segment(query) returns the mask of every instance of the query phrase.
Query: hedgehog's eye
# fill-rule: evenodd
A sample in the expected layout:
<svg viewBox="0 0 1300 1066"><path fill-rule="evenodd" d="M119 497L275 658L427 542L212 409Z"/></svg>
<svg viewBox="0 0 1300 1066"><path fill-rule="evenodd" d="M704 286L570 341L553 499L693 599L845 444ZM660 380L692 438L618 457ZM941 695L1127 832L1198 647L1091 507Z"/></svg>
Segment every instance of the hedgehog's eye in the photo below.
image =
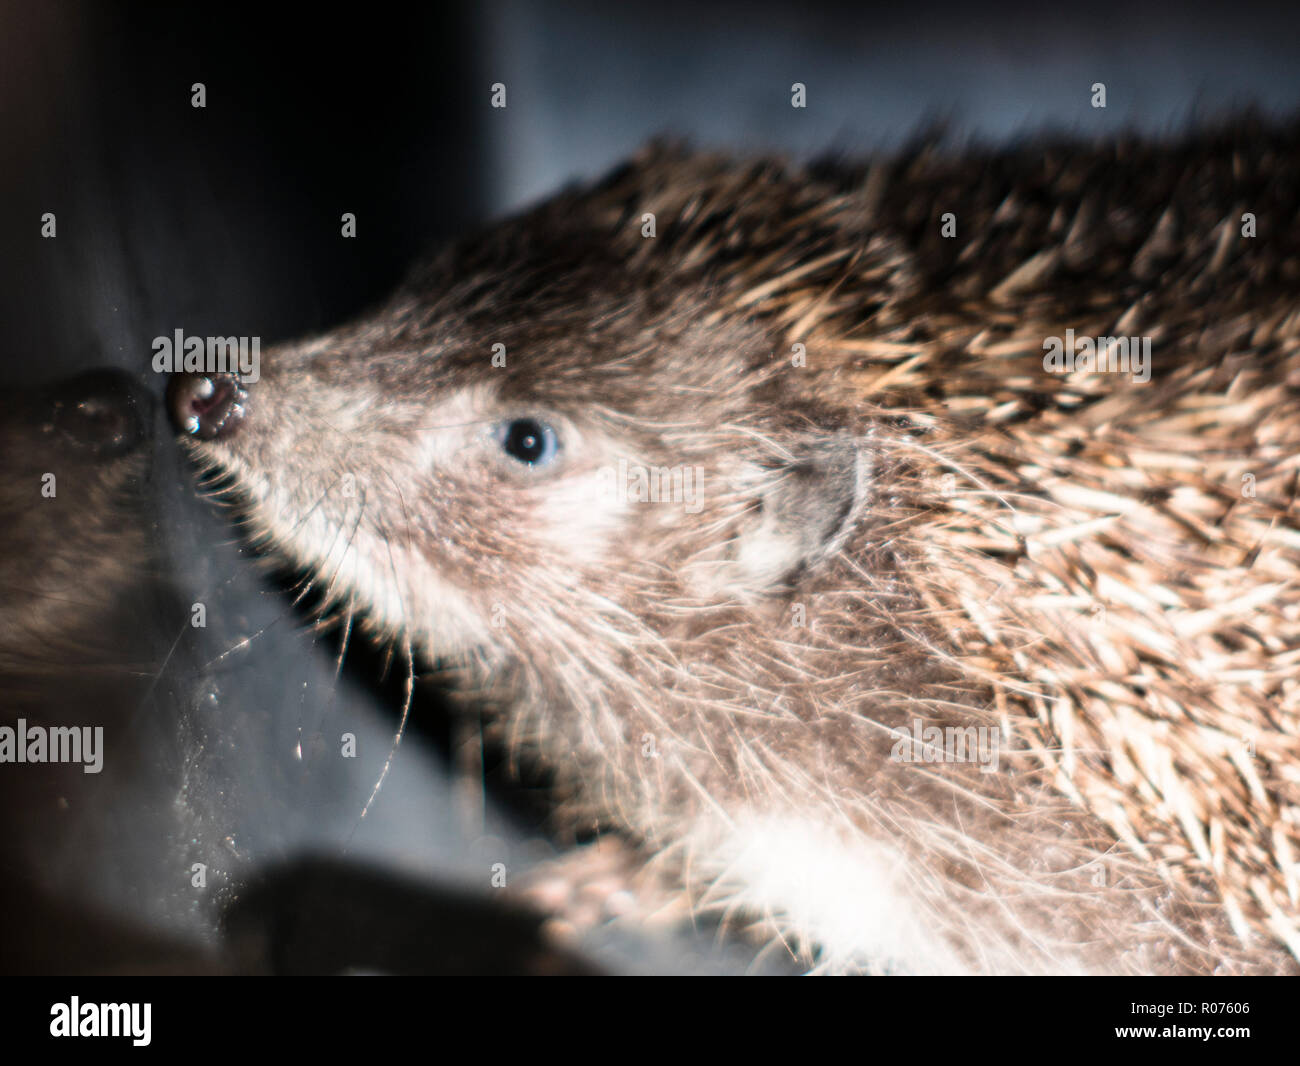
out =
<svg viewBox="0 0 1300 1066"><path fill-rule="evenodd" d="M524 417L504 423L499 430L501 446L506 453L516 460L531 466L546 464L553 460L558 450L558 440L552 427L533 418Z"/></svg>

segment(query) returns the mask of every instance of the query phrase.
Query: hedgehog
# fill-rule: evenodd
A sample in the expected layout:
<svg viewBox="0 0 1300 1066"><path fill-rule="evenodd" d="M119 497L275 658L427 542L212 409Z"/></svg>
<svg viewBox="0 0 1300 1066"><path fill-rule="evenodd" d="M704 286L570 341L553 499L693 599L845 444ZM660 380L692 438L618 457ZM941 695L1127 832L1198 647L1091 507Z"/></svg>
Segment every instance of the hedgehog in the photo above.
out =
<svg viewBox="0 0 1300 1066"><path fill-rule="evenodd" d="M267 351L258 383L194 369L169 383L171 413L212 492L235 503L250 538L296 568L350 633L356 621L447 682L520 765L536 760L553 774L556 831L615 832L686 906L756 932L815 972L1001 974L1294 974L1300 953L1300 529L1300 200L1300 125L1248 119L1159 140L1130 135L1094 142L1042 135L1008 147L953 147L932 138L862 164L839 156L806 163L653 143L614 172L460 241L417 269L381 308L327 334Z"/></svg>

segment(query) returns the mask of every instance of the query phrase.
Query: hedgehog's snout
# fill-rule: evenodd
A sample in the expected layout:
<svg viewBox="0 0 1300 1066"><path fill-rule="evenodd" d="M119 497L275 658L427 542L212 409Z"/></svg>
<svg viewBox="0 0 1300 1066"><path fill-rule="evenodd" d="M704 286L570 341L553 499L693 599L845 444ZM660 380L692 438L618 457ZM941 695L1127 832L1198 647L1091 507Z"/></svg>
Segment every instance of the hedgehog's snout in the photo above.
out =
<svg viewBox="0 0 1300 1066"><path fill-rule="evenodd" d="M172 375L167 391L167 403L170 416L177 429L186 435L205 440L229 438L242 422L247 410L248 395L245 386L235 374L222 373L183 372Z"/></svg>

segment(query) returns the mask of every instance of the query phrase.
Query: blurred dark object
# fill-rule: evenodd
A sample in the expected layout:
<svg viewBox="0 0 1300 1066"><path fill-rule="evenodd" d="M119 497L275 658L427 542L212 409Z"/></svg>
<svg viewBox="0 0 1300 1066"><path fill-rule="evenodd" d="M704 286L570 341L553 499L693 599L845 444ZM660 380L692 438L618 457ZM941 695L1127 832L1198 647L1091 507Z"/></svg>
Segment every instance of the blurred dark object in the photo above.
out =
<svg viewBox="0 0 1300 1066"><path fill-rule="evenodd" d="M291 866L267 871L231 911L226 922L234 956L240 971L295 975L361 973L451 976L573 976L598 974L597 967L549 943L542 934L542 916L496 901L334 861L305 860Z"/></svg>

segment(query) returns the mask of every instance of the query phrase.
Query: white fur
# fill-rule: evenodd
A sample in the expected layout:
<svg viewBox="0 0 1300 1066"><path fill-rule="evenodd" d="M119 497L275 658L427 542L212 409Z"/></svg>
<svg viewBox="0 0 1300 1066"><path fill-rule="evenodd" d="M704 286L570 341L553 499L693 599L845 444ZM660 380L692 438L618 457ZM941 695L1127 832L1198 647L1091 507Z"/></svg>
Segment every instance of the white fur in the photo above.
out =
<svg viewBox="0 0 1300 1066"><path fill-rule="evenodd" d="M719 882L727 887L728 899L749 910L773 916L779 929L824 946L821 968L838 972L865 968L907 973L966 973L966 967L932 934L910 901L900 873L905 868L902 856L886 846L796 816L758 816L738 823L719 851L725 870Z"/></svg>

